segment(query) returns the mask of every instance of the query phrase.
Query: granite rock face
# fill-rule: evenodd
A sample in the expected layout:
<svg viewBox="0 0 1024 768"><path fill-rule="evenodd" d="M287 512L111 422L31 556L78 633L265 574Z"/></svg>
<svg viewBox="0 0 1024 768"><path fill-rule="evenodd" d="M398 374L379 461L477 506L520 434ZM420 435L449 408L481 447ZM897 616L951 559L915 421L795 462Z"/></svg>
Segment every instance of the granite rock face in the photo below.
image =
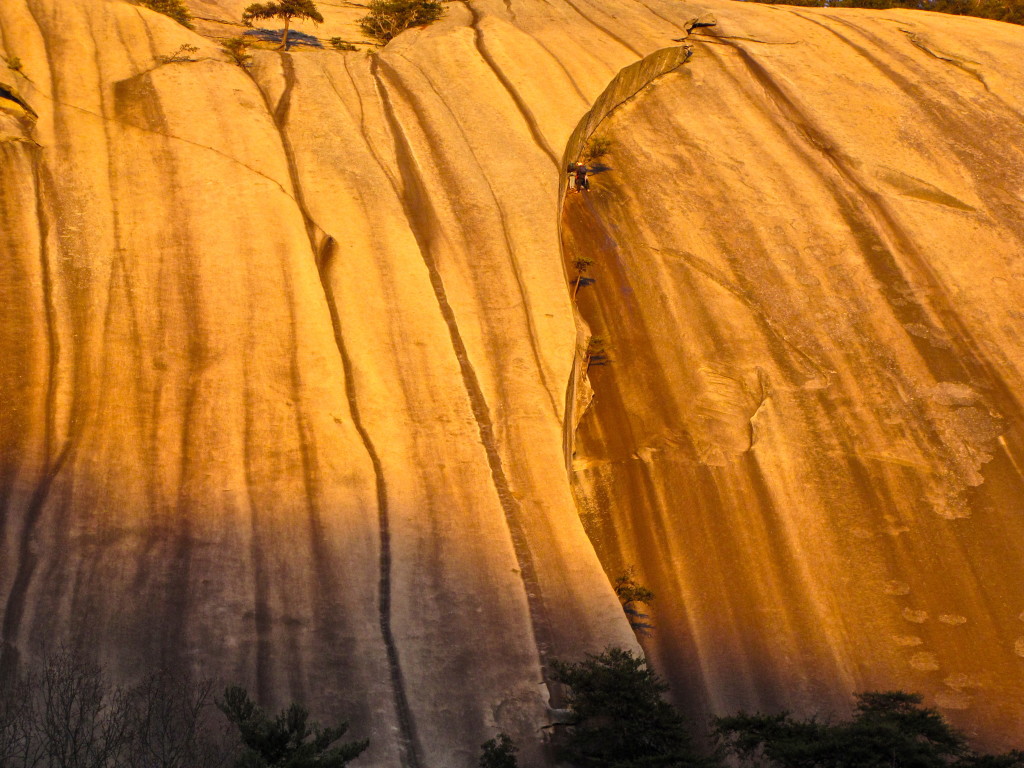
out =
<svg viewBox="0 0 1024 768"><path fill-rule="evenodd" d="M635 641L605 575L631 564L658 594L655 631L645 643L690 710L846 704L844 692L866 686L919 688L993 745L1013 741L1024 685L1019 426L1021 219L1024 31L1003 24L901 12L836 12L647 0L450 3L445 20L374 51L258 50L248 70L232 64L214 39L237 18L238 2L195 2L199 33L122 0L6 0L0 7L0 51L22 67L0 67L0 603L4 667L31 662L62 643L90 653L125 680L159 663L247 685L271 706L299 698L373 739L367 765L472 766L480 743L502 729L528 742L547 721L546 662ZM616 142L591 195L563 198L561 165L582 118L625 68L648 56L650 86L588 126ZM588 372L596 397L586 412L585 322L614 346L614 363ZM595 280L573 302L559 252L592 254ZM356 11L331 7L316 35L355 38ZM688 34L694 57L679 68L664 66L701 12L713 10L719 23Z"/></svg>
<svg viewBox="0 0 1024 768"><path fill-rule="evenodd" d="M588 368L594 401L576 431L574 479L583 517L610 574L632 567L657 596L647 647L693 714L772 707L845 710L851 691L899 688L921 692L957 724L991 744L1020 746L1023 712L1024 458L1022 437L1024 254L1024 58L1007 55L1024 41L1017 27L911 13L859 15L764 7L720 14L720 27L694 31L692 61L607 118L597 132L614 142L607 173L596 175L590 195L568 197L562 225L567 261L589 255L593 283L578 292L580 311L610 362Z"/></svg>

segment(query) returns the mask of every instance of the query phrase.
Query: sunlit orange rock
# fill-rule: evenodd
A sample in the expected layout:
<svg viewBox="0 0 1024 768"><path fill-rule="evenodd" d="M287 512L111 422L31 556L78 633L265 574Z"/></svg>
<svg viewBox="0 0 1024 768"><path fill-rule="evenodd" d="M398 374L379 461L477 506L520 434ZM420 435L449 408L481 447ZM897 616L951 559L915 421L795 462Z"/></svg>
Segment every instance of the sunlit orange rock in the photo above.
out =
<svg viewBox="0 0 1024 768"><path fill-rule="evenodd" d="M853 689L898 686L922 691L993 746L1015 742L1024 684L1019 422L1020 217L1024 30L991 22L900 12L836 12L662 0L488 0L449 4L445 20L373 50L257 49L248 71L232 64L214 39L233 33L242 2L195 1L197 33L122 0L5 0L0 6L0 52L23 67L0 67L0 622L4 667L32 662L62 642L93 655L123 680L161 663L249 686L270 706L298 699L372 737L367 765L474 765L479 744L502 729L529 747L547 721L546 662L635 641L605 575L631 564L658 595L648 650L693 713L749 707L845 707ZM616 143L589 196L561 197L562 158L595 129ZM358 9L330 7L324 26L296 25L305 34L359 40ZM609 341L614 363L588 372L596 397L586 412L585 323ZM583 251L597 262L575 309L561 258ZM710 9L719 22L689 34L689 64L678 47L694 19Z"/></svg>
<svg viewBox="0 0 1024 768"><path fill-rule="evenodd" d="M588 367L594 399L575 436L574 481L584 521L610 574L635 565L639 579L657 594L646 647L674 684L675 695L696 717L743 708L794 708L805 713L847 710L851 691L896 688L921 692L951 720L990 746L1019 746L1024 727L1024 665L1021 653L1024 520L1022 412L1024 265L1024 57L1009 54L1024 43L1024 30L1007 25L918 14L731 7L719 12L719 27L696 30L692 61L613 114L596 129L614 145L589 194L568 196L562 222L567 261L589 254L593 283L577 294L581 313L611 361Z"/></svg>

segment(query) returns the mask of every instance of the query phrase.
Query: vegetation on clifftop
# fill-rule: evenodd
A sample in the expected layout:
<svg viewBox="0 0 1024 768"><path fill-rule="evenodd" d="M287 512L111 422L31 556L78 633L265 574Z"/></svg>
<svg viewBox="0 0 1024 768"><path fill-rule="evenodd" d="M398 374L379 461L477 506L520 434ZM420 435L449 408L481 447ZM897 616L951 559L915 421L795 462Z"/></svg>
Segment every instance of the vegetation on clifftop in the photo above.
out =
<svg viewBox="0 0 1024 768"><path fill-rule="evenodd" d="M141 5L171 18L186 27L192 29L193 27L191 13L181 0L141 0Z"/></svg>
<svg viewBox="0 0 1024 768"><path fill-rule="evenodd" d="M901 8L932 11L950 14L971 16L1024 25L1024 0L750 0L755 2L812 7L832 7L886 9Z"/></svg>
<svg viewBox="0 0 1024 768"><path fill-rule="evenodd" d="M368 6L369 14L359 19L360 28L368 35L385 44L408 28L427 25L440 19L444 12L443 6L436 0L371 0Z"/></svg>

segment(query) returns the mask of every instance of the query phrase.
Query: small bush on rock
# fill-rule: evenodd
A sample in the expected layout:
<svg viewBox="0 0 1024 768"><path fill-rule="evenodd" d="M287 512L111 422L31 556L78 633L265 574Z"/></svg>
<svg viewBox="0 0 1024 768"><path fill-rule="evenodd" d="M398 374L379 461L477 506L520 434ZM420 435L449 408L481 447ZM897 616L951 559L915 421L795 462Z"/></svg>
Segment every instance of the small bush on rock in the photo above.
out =
<svg viewBox="0 0 1024 768"><path fill-rule="evenodd" d="M141 5L171 18L189 29L193 28L191 13L181 0L141 0Z"/></svg>
<svg viewBox="0 0 1024 768"><path fill-rule="evenodd" d="M160 63L165 64L184 62L192 62L197 61L192 56L199 51L199 47L188 44L183 44L171 54L158 56L156 58Z"/></svg>
<svg viewBox="0 0 1024 768"><path fill-rule="evenodd" d="M436 0L371 0L368 6L370 13L359 20L360 27L368 35L385 44L409 27L427 25L441 18L444 12L442 4Z"/></svg>
<svg viewBox="0 0 1024 768"><path fill-rule="evenodd" d="M248 66L253 57L248 53L248 42L242 37L234 37L226 39L222 42L222 48L235 63L243 68Z"/></svg>
<svg viewBox="0 0 1024 768"><path fill-rule="evenodd" d="M608 138L595 136L590 139L587 144L582 156L583 161L588 164L592 163L606 156L611 150L613 142Z"/></svg>

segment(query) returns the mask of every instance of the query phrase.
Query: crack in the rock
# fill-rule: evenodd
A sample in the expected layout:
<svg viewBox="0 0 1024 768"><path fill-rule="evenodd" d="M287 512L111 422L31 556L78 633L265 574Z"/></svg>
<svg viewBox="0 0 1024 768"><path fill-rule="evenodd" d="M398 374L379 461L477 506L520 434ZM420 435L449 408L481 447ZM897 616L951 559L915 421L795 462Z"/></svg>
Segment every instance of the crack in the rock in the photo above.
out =
<svg viewBox="0 0 1024 768"><path fill-rule="evenodd" d="M0 100L5 100L10 101L16 104L27 113L34 118L38 118L38 115L32 107L14 90L14 88L3 83L0 83Z"/></svg>
<svg viewBox="0 0 1024 768"><path fill-rule="evenodd" d="M465 6L471 14L471 27L474 32L474 42L479 54L512 99L525 122L535 143L548 155L555 166L559 168L559 159L542 133L535 117L519 93L488 51L479 24L480 19L479 14L469 0L463 0Z"/></svg>
<svg viewBox="0 0 1024 768"><path fill-rule="evenodd" d="M548 381L537 340L539 335L528 297L528 291L522 276L523 272L516 250L507 215L496 190L488 175L483 176L488 179L487 186L501 224L506 253L513 267L511 271L516 280L520 301L505 308L518 305L522 307L525 320L528 326L531 351L544 389L547 394L552 407L553 414L558 418L558 409L553 390ZM469 154L480 166L480 161L471 146L470 139L462 129L457 117L436 87L427 72L423 70L416 64L403 56L403 60L420 72L432 91L459 128L460 133L469 148ZM545 146L539 148L549 153L557 168L558 160L545 142ZM419 111L418 101L409 93L409 101L417 101L416 107ZM538 138L534 136L535 143Z"/></svg>
<svg viewBox="0 0 1024 768"><path fill-rule="evenodd" d="M692 253L678 251L671 249L664 249L646 245L651 250L674 257L734 296L763 320L766 326L784 345L788 347L813 368L817 375L824 378L824 386L828 386L836 372L820 362L790 339L757 300L746 294L742 288L733 284L710 265Z"/></svg>
<svg viewBox="0 0 1024 768"><path fill-rule="evenodd" d="M907 35L909 42L919 49L931 56L941 61L949 63L967 73L976 79L990 92L989 86L981 73L965 65L964 61L953 57L941 54L934 50L913 31L901 28L900 31Z"/></svg>
<svg viewBox="0 0 1024 768"><path fill-rule="evenodd" d="M695 41L714 43L723 40L740 40L770 45L798 45L802 41L769 41L750 37L727 35L708 33L694 33L701 37L689 37ZM721 42L718 44L728 45L728 43ZM676 40L677 42L687 38L681 38Z"/></svg>
<svg viewBox="0 0 1024 768"><path fill-rule="evenodd" d="M593 103L590 109L581 117L567 143L563 154L561 167L565 167L570 161L576 161L586 142L609 117L657 79L679 68L689 60L693 50L689 45L684 44L668 49L660 49L620 70ZM563 430L563 454L567 472L571 475L575 435L582 413L576 413L575 406L579 384L586 379L586 368L582 364L581 352L577 343L573 356L573 362L566 390ZM673 56L658 69L649 75L645 83L610 105L601 104L611 94L626 72L637 67L643 67L644 63L674 52ZM567 175L562 173L559 190L557 231L559 252L565 265L562 212L566 195ZM712 16L702 16L688 20L683 27L688 33L698 26L713 26L716 22ZM574 305L574 314L580 324L587 325ZM600 118L594 119L595 112L600 114ZM588 400L584 412L592 401Z"/></svg>

